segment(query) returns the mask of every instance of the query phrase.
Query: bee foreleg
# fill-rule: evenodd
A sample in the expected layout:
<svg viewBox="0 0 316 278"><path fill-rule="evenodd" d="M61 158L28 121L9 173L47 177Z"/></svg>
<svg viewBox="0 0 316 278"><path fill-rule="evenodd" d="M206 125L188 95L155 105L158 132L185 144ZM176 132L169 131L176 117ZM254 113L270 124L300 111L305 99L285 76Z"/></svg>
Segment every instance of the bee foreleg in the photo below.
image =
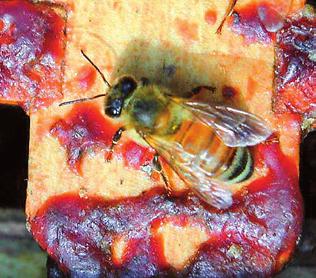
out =
<svg viewBox="0 0 316 278"><path fill-rule="evenodd" d="M153 159L153 164L154 170L160 174L164 182L166 191L168 196L171 196L172 189L171 188L168 180L164 172L161 164L159 160L159 155L156 153Z"/></svg>
<svg viewBox="0 0 316 278"><path fill-rule="evenodd" d="M124 127L120 127L115 133L113 136L112 140L112 144L111 144L109 152L106 159L107 162L111 161L114 149L114 148L117 144L121 138L123 131L125 131L125 128Z"/></svg>

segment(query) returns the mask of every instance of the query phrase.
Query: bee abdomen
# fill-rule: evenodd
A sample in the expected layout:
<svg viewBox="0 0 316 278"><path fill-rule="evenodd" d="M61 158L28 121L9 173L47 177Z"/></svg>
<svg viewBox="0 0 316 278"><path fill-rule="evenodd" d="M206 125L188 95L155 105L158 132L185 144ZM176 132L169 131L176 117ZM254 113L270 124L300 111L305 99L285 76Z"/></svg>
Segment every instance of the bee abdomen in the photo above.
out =
<svg viewBox="0 0 316 278"><path fill-rule="evenodd" d="M251 154L248 148L244 147L240 147L234 148L226 146L211 128L198 122L185 122L176 133L173 139L181 145L186 153L190 154L190 156L181 158L186 164L190 164L200 165L198 166L214 178L226 182L224 183L232 184L244 181L249 177L250 177L253 171L253 162ZM194 157L193 161L190 161L192 156Z"/></svg>
<svg viewBox="0 0 316 278"><path fill-rule="evenodd" d="M217 177L219 179L227 182L231 184L238 183L243 181L250 177L253 171L253 160L250 152L248 148L244 147L240 147L238 148L237 148L229 166L228 167L221 175Z"/></svg>

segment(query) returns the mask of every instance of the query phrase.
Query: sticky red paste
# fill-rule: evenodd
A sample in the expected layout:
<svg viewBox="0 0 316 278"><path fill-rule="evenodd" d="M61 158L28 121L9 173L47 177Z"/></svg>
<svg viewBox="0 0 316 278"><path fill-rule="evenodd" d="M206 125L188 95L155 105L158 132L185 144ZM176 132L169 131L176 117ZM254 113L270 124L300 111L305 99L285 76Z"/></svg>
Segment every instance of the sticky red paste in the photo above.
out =
<svg viewBox="0 0 316 278"><path fill-rule="evenodd" d="M151 165L152 162L155 154L155 150L154 149L142 146L133 141L128 141L119 148L115 150L115 154L116 156L120 156L124 161L126 166L129 166L134 168L135 169L140 169L141 166L147 165Z"/></svg>
<svg viewBox="0 0 316 278"><path fill-rule="evenodd" d="M110 119L106 118L104 114L102 114L99 107L93 103L89 102L74 105L72 110L62 119L57 120L50 129L50 133L54 136L57 137L61 145L66 149L68 158L67 159L69 167L76 173L81 175L81 162L84 155L88 150L99 150L104 151L105 159L108 159L109 152L113 137L119 126L113 124ZM140 145L132 141L125 141L124 144L119 144L115 146L113 155L123 160L126 166L136 169L140 169L141 166L151 163L155 154L154 150Z"/></svg>
<svg viewBox="0 0 316 278"><path fill-rule="evenodd" d="M276 111L281 112L289 111L293 112L302 113L310 112L316 108L312 104L316 104L316 56L315 52L316 46L316 15L312 18L306 18L304 17L287 20L284 27L277 35L276 64L276 86L275 107Z"/></svg>
<svg viewBox="0 0 316 278"><path fill-rule="evenodd" d="M302 218L302 202L299 190L296 165L281 152L280 147L277 143L257 146L254 155L256 163L265 163L268 169L268 175L250 184L248 195L236 197L234 206L225 211L218 211L207 206L198 198L191 194L172 199L165 196L162 189L152 190L138 197L129 198L108 202L97 198L81 199L78 195L68 194L53 197L46 202L30 222L33 235L40 244L60 265L65 271L69 271L74 275L79 273L86 277L103 277L110 273L116 277L148 277L170 275L177 277L207 277L211 274L215 277L261 277L269 276L279 268L278 257L285 252L292 253L301 230ZM202 245L198 253L182 271L176 272L169 266L164 256L161 242L155 233L155 226L175 220L176 225L181 226L187 223L204 223L210 234L216 234L210 241ZM128 246L120 264L114 263L111 257L110 247L115 237L123 235L127 238ZM236 255L231 248L239 250Z"/></svg>
<svg viewBox="0 0 316 278"><path fill-rule="evenodd" d="M68 163L71 169L75 171L76 173L81 174L81 161L84 153L90 149L96 150L97 149L105 151L105 155L108 154L112 141L112 139L117 129L110 121L106 119L95 104L86 102L88 103L75 105L68 115L64 118L59 120L51 127L50 132L53 136L57 137L61 145L66 149L68 158Z"/></svg>
<svg viewBox="0 0 316 278"><path fill-rule="evenodd" d="M54 101L62 97L61 87L62 71L61 65L64 54L64 32L65 24L64 20L51 9L48 5L40 4L33 4L28 1L18 0L1 1L0 12L0 97L8 101L18 102L27 112L31 109L35 110L49 105Z"/></svg>
<svg viewBox="0 0 316 278"><path fill-rule="evenodd" d="M270 4L266 3L252 3L247 5L243 6L232 14L232 18L230 22L231 29L236 33L242 35L247 43L261 42L267 44L275 40L276 32L283 27L283 18Z"/></svg>

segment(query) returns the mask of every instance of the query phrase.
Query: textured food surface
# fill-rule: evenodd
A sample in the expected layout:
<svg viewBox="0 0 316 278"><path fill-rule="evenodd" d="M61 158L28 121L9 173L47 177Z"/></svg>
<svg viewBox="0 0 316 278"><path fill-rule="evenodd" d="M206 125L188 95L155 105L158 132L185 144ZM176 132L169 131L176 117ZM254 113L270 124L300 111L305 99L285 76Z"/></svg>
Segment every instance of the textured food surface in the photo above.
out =
<svg viewBox="0 0 316 278"><path fill-rule="evenodd" d="M57 13L62 13L62 9L56 7L56 11L46 5L35 5L23 0L15 0L11 1L1 1L0 10L0 87L0 96L1 102L15 103L21 105L27 113L48 106L58 99L62 99L62 61L64 54L64 41L65 20Z"/></svg>
<svg viewBox="0 0 316 278"><path fill-rule="evenodd" d="M100 94L107 90L106 85L80 53L81 49L95 62L112 85L121 74L130 74L138 78L145 76L153 82L164 85L180 95L199 85L216 87L215 93L204 92L205 101L230 104L261 116L274 133L267 141L251 149L254 157L255 171L249 180L232 186L234 205L225 211L214 210L193 195L167 164L163 163L170 180L174 196L166 197L161 177L151 170L154 152L132 131L126 131L115 147L112 160L106 163L113 135L122 122L110 119L104 114L104 99L98 99L88 102L60 107L57 103L31 114L30 169L26 212L32 233L37 241L64 270L85 277L101 277L105 274L123 277L148 277L173 274L195 277L252 276L268 276L277 271L289 260L300 234L302 215L302 202L298 187L298 150L300 138L300 117L289 112L276 116L272 111L274 71L274 49L276 34L284 24L283 18L301 8L305 1L238 1L235 10L218 30L231 1L91 1L58 1L67 11L67 45L64 58L63 101Z"/></svg>
<svg viewBox="0 0 316 278"><path fill-rule="evenodd" d="M277 112L284 112L289 111L297 113L311 113L315 112L316 96L316 15L314 13L303 16L295 16L287 20L283 29L278 32L277 39L276 62L276 96L274 102L274 107Z"/></svg>
<svg viewBox="0 0 316 278"><path fill-rule="evenodd" d="M196 197L191 195L170 199L160 190L150 191L138 197L106 202L97 198L90 198L83 202L79 195L67 194L51 198L31 222L33 234L43 248L47 249L49 253L63 262L63 266L70 269L74 273L84 273L93 277L102 277L109 272L120 277L141 277L166 276L172 274L187 277L241 277L268 276L283 265L296 243L297 235L301 225L301 211L300 194L297 187L297 178L296 167L280 150L277 143L259 145L256 155L258 160L265 163L268 168L268 175L252 182L249 186L249 193L245 196L236 198L234 206L229 210L220 212L206 206Z"/></svg>

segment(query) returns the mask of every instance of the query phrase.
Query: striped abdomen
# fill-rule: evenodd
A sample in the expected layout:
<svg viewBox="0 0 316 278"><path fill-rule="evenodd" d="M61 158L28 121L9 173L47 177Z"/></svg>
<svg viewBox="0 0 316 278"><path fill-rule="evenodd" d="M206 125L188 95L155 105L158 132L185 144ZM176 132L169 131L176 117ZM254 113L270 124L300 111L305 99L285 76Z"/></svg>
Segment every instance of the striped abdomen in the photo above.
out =
<svg viewBox="0 0 316 278"><path fill-rule="evenodd" d="M186 160L194 160L194 163L199 165L200 168L204 171L212 175L212 178L228 182L229 183L237 183L245 180L252 174L253 168L253 163L251 154L248 148L242 147L233 148L225 145L222 142L212 129L200 122L187 121L183 123L178 131L173 135L173 139L181 145L185 152L190 155L181 157L182 163L186 163ZM188 161L188 164L192 163L192 161Z"/></svg>

